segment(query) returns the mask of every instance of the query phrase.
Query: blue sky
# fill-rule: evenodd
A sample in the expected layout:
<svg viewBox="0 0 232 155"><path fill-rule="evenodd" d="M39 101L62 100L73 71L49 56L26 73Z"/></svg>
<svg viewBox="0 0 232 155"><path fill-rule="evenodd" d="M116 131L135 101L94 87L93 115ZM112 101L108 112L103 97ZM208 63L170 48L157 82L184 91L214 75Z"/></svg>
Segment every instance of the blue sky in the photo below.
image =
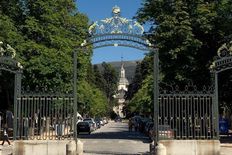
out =
<svg viewBox="0 0 232 155"><path fill-rule="evenodd" d="M90 21L91 22L92 22L111 17L112 8L116 5L120 7L121 9L121 16L130 19L134 17L137 11L141 6L141 4L143 0L77 0L77 6L79 11L85 14L89 17ZM94 50L94 54L92 58L92 62L93 64L100 63L104 61L107 62L116 61L120 61L122 56L123 56L124 61L133 60L138 60L143 58L144 56L144 51L142 51L130 48L124 47L103 47L105 48L96 49Z"/></svg>

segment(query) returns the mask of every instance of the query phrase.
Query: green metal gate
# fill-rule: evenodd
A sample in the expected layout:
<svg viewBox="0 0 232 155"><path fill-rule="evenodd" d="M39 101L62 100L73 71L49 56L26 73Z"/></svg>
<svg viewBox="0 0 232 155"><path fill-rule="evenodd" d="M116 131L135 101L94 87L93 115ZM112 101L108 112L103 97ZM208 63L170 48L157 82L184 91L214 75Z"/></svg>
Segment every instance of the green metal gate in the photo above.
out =
<svg viewBox="0 0 232 155"><path fill-rule="evenodd" d="M16 111L15 115L16 123L16 128L17 130L15 138L18 139L33 139L44 140L51 139L49 140L60 139L71 139L73 136L73 129L74 125L73 118L73 95L65 94L52 94L43 92L43 94L34 93L28 93L22 94L20 98L17 98Z"/></svg>
<svg viewBox="0 0 232 155"><path fill-rule="evenodd" d="M215 107L215 98L214 89L210 86L207 90L205 86L202 91L196 90L196 86L186 86L184 91L179 91L179 88L177 87L172 91L160 90L159 100L159 104L158 131L159 135L158 136L158 140L171 139L177 139L181 140L186 139L186 140L197 139L214 139L218 138L218 130L217 132L218 124L218 115L216 111L217 107Z"/></svg>

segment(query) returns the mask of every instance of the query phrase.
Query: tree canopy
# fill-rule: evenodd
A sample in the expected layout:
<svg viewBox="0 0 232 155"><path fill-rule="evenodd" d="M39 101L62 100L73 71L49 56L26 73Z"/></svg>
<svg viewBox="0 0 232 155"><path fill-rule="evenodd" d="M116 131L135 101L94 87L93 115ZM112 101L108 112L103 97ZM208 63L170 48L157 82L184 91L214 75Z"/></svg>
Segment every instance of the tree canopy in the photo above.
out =
<svg viewBox="0 0 232 155"><path fill-rule="evenodd" d="M70 0L0 0L0 41L9 44L16 49L17 54L17 58L24 68L22 86L29 86L32 91L36 88L40 90L46 87L48 90L53 89L54 92L71 92L73 88L73 52L84 40L88 35L88 17L77 10L77 2ZM107 104L106 95L95 84L97 82L87 83L92 80L90 78L89 68L92 68L91 62L92 51L90 47L87 51L77 51L78 58L78 63L77 67L78 73L78 94L79 110L83 109L82 104L86 104L89 114L94 115L104 115L108 109Z"/></svg>
<svg viewBox="0 0 232 155"><path fill-rule="evenodd" d="M228 42L232 39L232 29L231 25L232 19L231 17L232 13L232 2L229 0L214 1L198 0L192 0L188 1L182 0L145 0L142 7L138 10L136 18L143 23L149 22L152 25L148 34L148 36L152 43L159 49L160 69L160 82L162 82L171 85L173 84L183 86L190 82L199 86L211 84L211 77L209 68L217 52L217 50L223 43ZM150 78L144 78L140 88L143 89L147 86L146 81ZM135 101L140 92L139 89L132 98L133 104ZM151 92L149 93L144 93L148 96L142 98L150 98L154 94ZM144 104L146 102L140 102L140 104ZM153 75L151 71L149 75Z"/></svg>

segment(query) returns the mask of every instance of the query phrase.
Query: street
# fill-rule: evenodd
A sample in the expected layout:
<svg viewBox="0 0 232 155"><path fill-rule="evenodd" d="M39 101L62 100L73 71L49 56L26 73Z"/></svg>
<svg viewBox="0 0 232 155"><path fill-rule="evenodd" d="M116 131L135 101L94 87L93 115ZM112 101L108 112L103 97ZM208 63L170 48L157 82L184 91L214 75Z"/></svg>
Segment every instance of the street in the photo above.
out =
<svg viewBox="0 0 232 155"><path fill-rule="evenodd" d="M119 122L109 122L108 124L93 132L89 135L82 134L78 136L84 146L84 153L85 155L92 154L116 154L120 155L129 154L133 155L138 154L148 154L149 150L149 146L150 142L148 138L144 135L138 132L133 131L129 133L127 123Z"/></svg>

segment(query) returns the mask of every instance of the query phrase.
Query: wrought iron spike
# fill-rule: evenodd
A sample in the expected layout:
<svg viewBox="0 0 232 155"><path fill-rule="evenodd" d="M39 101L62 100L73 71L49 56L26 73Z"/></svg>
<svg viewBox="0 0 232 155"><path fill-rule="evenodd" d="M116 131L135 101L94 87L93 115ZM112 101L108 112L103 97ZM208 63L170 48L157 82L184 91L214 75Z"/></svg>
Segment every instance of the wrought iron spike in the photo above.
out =
<svg viewBox="0 0 232 155"><path fill-rule="evenodd" d="M194 92L195 91L197 91L197 86L195 84L193 87Z"/></svg>
<svg viewBox="0 0 232 155"><path fill-rule="evenodd" d="M39 87L40 86L36 85L35 90L37 92L39 92Z"/></svg>
<svg viewBox="0 0 232 155"><path fill-rule="evenodd" d="M175 87L176 92L177 91L179 91L179 86L177 84Z"/></svg>
<svg viewBox="0 0 232 155"><path fill-rule="evenodd" d="M185 85L185 91L188 91L189 90L189 86L187 85Z"/></svg>
<svg viewBox="0 0 232 155"><path fill-rule="evenodd" d="M46 84L43 88L43 91L46 92L48 91L48 86Z"/></svg>
<svg viewBox="0 0 232 155"><path fill-rule="evenodd" d="M30 86L28 84L26 87L26 92L30 92Z"/></svg>
<svg viewBox="0 0 232 155"><path fill-rule="evenodd" d="M207 90L205 84L203 87L203 91L206 91Z"/></svg>

